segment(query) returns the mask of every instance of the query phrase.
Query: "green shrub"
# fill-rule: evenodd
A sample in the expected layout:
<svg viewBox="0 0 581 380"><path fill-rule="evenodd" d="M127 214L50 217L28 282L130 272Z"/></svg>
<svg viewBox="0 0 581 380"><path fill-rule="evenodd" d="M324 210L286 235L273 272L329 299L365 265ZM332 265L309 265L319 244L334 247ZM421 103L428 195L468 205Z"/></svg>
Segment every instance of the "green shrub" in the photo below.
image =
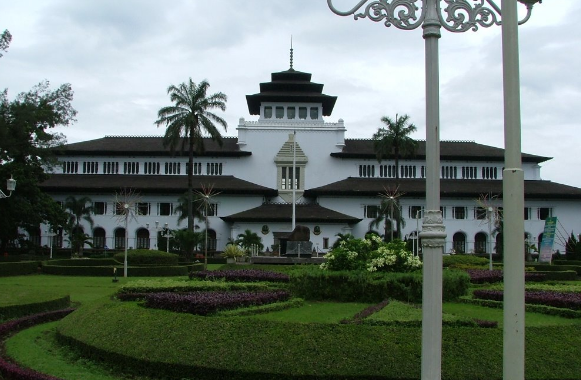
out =
<svg viewBox="0 0 581 380"><path fill-rule="evenodd" d="M273 288L272 284L264 283L241 283L225 282L203 281L159 280L139 280L123 285L116 294L152 293L161 292L183 292L206 291L224 291L228 290L237 291L253 291L268 290ZM276 287L280 288L281 286Z"/></svg>
<svg viewBox="0 0 581 380"><path fill-rule="evenodd" d="M489 265L489 259L472 255L462 254L457 254L453 255L447 255L443 256L443 266L449 268L467 269L476 268L480 268Z"/></svg>
<svg viewBox="0 0 581 380"><path fill-rule="evenodd" d="M422 287L422 276L421 272L411 273L382 273L376 272L372 273L365 271L324 271L316 269L306 269L289 272L290 278L290 289L295 296L310 300L331 300L345 302L379 302L387 298L408 302L421 303ZM464 271L443 271L443 300L451 300L467 294L470 283L470 278Z"/></svg>
<svg viewBox="0 0 581 380"><path fill-rule="evenodd" d="M162 251L143 249L135 249L133 250L128 250L127 257L128 265L159 265L157 266L166 265L178 265L178 255ZM125 252L121 252L114 255L114 259L120 263L124 263Z"/></svg>
<svg viewBox="0 0 581 380"><path fill-rule="evenodd" d="M28 261L24 262L8 262L0 263L0 277L9 276L27 275L30 274L37 273L40 262L36 261Z"/></svg>
<svg viewBox="0 0 581 380"><path fill-rule="evenodd" d="M63 309L70 306L70 296L68 295L64 296L50 295L41 298L47 298L44 300L22 304L6 305L0 306L0 321L16 318L43 312Z"/></svg>
<svg viewBox="0 0 581 380"><path fill-rule="evenodd" d="M405 242L398 240L386 243L378 236L373 234L369 234L363 239L349 239L341 241L338 247L334 248L324 256L326 262L320 265L321 269L338 271L345 270L366 270L370 272L411 272L421 268L421 261L410 251L406 249Z"/></svg>
<svg viewBox="0 0 581 380"><path fill-rule="evenodd" d="M46 261L43 262L43 266L51 265L54 266L77 266L75 267L84 266L106 266L119 265L119 262L111 258L97 258L93 259L85 258L79 259L58 259Z"/></svg>

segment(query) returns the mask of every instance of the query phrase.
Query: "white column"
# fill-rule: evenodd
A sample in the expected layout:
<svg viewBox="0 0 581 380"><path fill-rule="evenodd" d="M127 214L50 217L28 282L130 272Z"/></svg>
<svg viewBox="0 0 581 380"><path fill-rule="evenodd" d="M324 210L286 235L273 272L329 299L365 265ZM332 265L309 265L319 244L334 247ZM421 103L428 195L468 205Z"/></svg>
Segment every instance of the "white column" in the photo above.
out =
<svg viewBox="0 0 581 380"><path fill-rule="evenodd" d="M441 27L437 14L437 0L426 0L427 14L423 25L425 44L426 88L426 209L423 222L421 235L423 251L423 284L422 307L422 347L421 380L441 380L442 310L442 260L443 248L446 236L440 209L440 152L439 131L440 127L439 112L439 62L438 43Z"/></svg>
<svg viewBox="0 0 581 380"><path fill-rule="evenodd" d="M524 217L523 213L524 205L524 177L521 160L521 136L519 72L517 0L502 0L502 41L503 63L504 107L505 161L505 168L503 172L504 252L504 286L503 347L503 378L507 380L524 380L525 358L524 248Z"/></svg>

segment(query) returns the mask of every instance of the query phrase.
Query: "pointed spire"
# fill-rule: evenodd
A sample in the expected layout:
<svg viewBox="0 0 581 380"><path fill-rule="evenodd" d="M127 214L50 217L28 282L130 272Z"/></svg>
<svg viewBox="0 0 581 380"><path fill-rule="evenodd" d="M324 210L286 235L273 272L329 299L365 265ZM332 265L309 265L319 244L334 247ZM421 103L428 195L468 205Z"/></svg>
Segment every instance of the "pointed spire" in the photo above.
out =
<svg viewBox="0 0 581 380"><path fill-rule="evenodd" d="M293 49L292 40L292 36L291 34L291 39L290 56L290 70L293 70Z"/></svg>

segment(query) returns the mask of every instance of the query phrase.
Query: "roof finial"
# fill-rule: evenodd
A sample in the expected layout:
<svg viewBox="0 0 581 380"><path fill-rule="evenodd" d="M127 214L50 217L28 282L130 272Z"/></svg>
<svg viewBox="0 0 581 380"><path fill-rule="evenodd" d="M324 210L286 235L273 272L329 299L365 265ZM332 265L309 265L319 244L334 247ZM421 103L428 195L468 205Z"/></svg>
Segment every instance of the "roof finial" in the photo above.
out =
<svg viewBox="0 0 581 380"><path fill-rule="evenodd" d="M290 69L293 70L293 49L292 40L292 36L291 34L291 39L290 56Z"/></svg>

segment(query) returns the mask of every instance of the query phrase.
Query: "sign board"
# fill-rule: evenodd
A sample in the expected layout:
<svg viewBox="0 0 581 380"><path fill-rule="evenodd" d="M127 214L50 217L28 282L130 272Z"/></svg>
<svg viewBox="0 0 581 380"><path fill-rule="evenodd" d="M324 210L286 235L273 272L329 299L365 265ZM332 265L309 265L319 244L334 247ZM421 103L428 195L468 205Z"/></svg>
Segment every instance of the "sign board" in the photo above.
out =
<svg viewBox="0 0 581 380"><path fill-rule="evenodd" d="M539 255L539 262L551 263L554 242L557 223L557 217L548 217L545 221L545 225L540 246Z"/></svg>

